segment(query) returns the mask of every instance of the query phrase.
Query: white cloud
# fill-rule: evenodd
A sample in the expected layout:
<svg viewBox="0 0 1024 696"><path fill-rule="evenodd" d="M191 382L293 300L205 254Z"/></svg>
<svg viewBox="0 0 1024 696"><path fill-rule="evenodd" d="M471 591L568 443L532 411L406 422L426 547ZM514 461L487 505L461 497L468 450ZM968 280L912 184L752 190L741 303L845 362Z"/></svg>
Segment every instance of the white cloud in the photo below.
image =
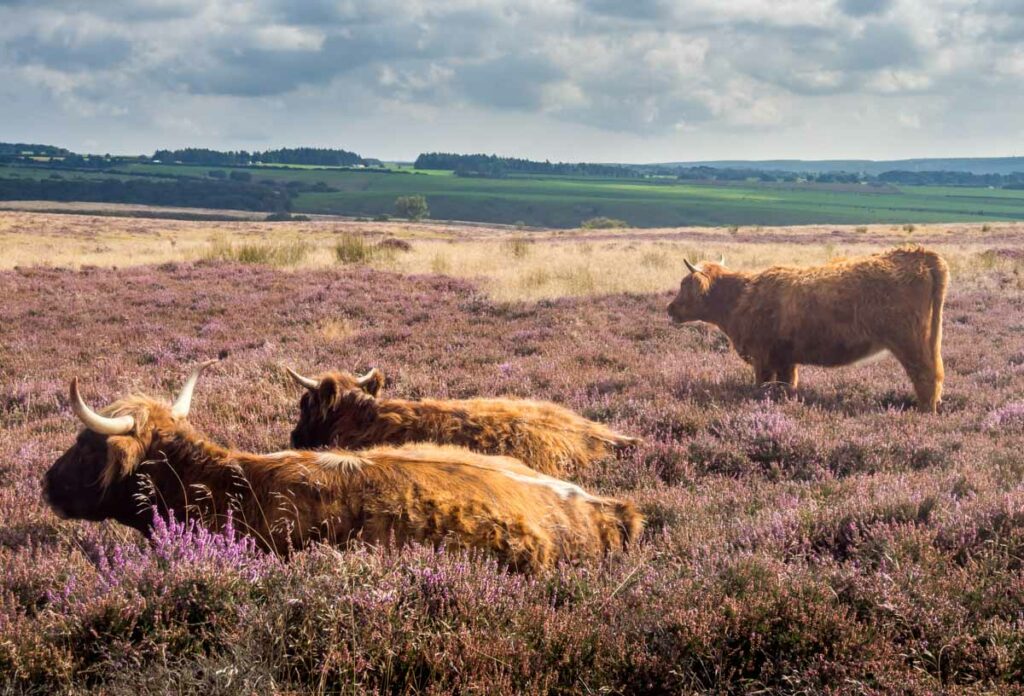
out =
<svg viewBox="0 0 1024 696"><path fill-rule="evenodd" d="M897 70L880 70L869 78L865 84L868 89L886 94L919 91L927 89L933 85L933 78L926 73L919 71Z"/></svg>
<svg viewBox="0 0 1024 696"><path fill-rule="evenodd" d="M921 128L921 119L917 114L904 111L900 111L897 115L897 119L900 124L906 128L917 129Z"/></svg>
<svg viewBox="0 0 1024 696"><path fill-rule="evenodd" d="M269 50L302 51L318 51L322 48L325 38L322 33L311 29L291 26L274 25L256 29L254 33L254 46Z"/></svg>
<svg viewBox="0 0 1024 696"><path fill-rule="evenodd" d="M337 127L341 113L366 142L339 143L374 155L395 146L404 119L431 126L405 155L476 135L468 119L482 119L480 148L520 152L549 143L536 134L560 132L552 146L565 153L585 148L615 156L628 145L640 159L686 159L690 152L664 152L666 148L773 148L792 157L813 143L860 150L890 137L893 147L924 147L930 138L940 152L958 141L997 149L1020 133L1016 115L1024 105L1024 17L1018 0L639 0L627 3L610 0L183 0L84 2L0 0L0 98L0 116L16 139L97 141L116 152L118 142L147 142L188 137L225 139L283 137L315 144L346 135ZM889 136L888 124L916 131L919 141ZM245 133L224 123L225 114L248 127ZM386 122L390 131L374 137L374 125ZM55 108L43 118L32 109Z"/></svg>

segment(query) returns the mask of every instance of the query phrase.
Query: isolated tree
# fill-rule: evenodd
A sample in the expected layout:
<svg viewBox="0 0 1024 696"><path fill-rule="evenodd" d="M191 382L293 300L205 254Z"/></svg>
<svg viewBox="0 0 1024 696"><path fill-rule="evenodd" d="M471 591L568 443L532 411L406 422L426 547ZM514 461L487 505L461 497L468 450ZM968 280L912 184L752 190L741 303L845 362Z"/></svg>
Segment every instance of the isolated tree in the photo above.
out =
<svg viewBox="0 0 1024 696"><path fill-rule="evenodd" d="M395 209L398 216L407 218L411 220L419 220L429 217L429 209L425 197L421 195L413 195L409 196L401 196L395 199Z"/></svg>

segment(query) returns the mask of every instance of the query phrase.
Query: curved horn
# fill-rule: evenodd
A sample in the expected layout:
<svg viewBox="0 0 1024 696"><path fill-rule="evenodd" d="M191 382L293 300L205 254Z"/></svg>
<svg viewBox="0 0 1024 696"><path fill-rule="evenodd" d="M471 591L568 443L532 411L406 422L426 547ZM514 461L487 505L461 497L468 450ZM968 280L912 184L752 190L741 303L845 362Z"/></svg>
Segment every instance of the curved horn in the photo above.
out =
<svg viewBox="0 0 1024 696"><path fill-rule="evenodd" d="M288 367L284 367L291 377L298 385L310 390L318 389L321 381L305 377L294 371Z"/></svg>
<svg viewBox="0 0 1024 696"><path fill-rule="evenodd" d="M77 376L72 379L70 387L70 397L71 407L74 413L88 429L99 434L108 435L123 435L132 431L135 425L134 418L128 415L111 418L99 415L86 405L79 392Z"/></svg>
<svg viewBox="0 0 1024 696"><path fill-rule="evenodd" d="M697 273L702 272L700 268L692 264L688 259L684 259L684 262L688 270L692 273Z"/></svg>
<svg viewBox="0 0 1024 696"><path fill-rule="evenodd" d="M171 409L172 415L176 418L182 418L187 417L189 412L194 389L199 377L206 368L218 362L220 359L211 359L203 362L195 367L180 392Z"/></svg>
<svg viewBox="0 0 1024 696"><path fill-rule="evenodd" d="M726 266L725 258L724 254L720 254L720 259L718 263L721 266Z"/></svg>
<svg viewBox="0 0 1024 696"><path fill-rule="evenodd" d="M366 374L361 377L357 378L357 384L361 387L365 386L371 382L377 377L378 373L377 368L371 368Z"/></svg>

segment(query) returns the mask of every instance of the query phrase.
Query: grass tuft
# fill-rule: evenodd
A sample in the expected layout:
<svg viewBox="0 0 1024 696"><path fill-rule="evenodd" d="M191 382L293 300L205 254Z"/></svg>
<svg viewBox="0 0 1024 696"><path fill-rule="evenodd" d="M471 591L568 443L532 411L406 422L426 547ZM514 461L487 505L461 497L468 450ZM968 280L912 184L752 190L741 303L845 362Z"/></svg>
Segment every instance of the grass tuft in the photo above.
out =
<svg viewBox="0 0 1024 696"><path fill-rule="evenodd" d="M519 259L524 258L529 255L532 245L531 240L525 237L515 236L507 239L503 242L503 246L507 253L513 257Z"/></svg>
<svg viewBox="0 0 1024 696"><path fill-rule="evenodd" d="M334 254L338 263L347 264L364 264L369 262L375 257L375 248L363 235L347 233L342 235L338 242L334 246Z"/></svg>
<svg viewBox="0 0 1024 696"><path fill-rule="evenodd" d="M303 262L314 249L313 245L300 240L294 240L283 242L268 242L240 243L232 242L227 236L219 236L212 241L202 257L204 260L221 261L231 261L247 264L275 266L280 267L297 265Z"/></svg>

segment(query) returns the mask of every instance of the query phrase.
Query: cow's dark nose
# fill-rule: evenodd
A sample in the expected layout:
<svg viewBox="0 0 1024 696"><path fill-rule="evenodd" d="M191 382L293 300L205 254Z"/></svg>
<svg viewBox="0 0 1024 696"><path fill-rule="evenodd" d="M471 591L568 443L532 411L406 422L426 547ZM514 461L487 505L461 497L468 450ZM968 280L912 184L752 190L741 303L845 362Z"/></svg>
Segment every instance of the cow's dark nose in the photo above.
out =
<svg viewBox="0 0 1024 696"><path fill-rule="evenodd" d="M50 474L47 473L42 476L40 483L41 492L40 493L42 501L49 507L54 508L54 496L53 486Z"/></svg>

